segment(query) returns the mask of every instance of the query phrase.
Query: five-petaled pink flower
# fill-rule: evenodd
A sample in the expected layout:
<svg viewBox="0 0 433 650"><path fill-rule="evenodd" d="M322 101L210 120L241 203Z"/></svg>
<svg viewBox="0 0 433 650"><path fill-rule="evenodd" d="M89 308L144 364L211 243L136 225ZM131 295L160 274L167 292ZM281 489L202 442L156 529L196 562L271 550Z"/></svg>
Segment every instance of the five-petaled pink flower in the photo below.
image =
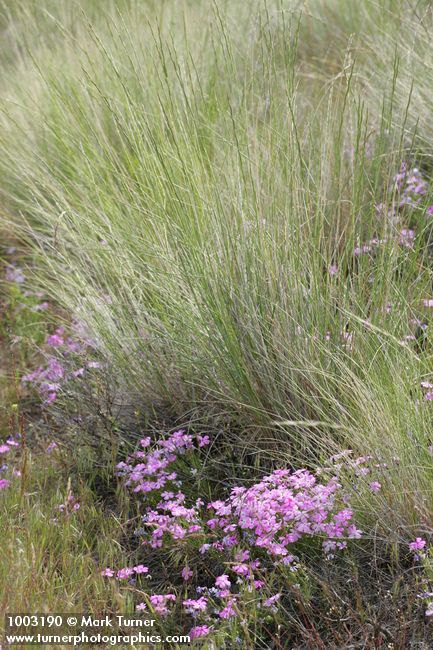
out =
<svg viewBox="0 0 433 650"><path fill-rule="evenodd" d="M419 537L415 539L416 540L409 543L409 549L413 552L417 552L415 551L421 550L426 546L426 542L423 538Z"/></svg>
<svg viewBox="0 0 433 650"><path fill-rule="evenodd" d="M190 629L189 634L190 638L193 639L202 637L207 636L210 632L211 630L209 626L205 625L200 625L202 626L196 626Z"/></svg>
<svg viewBox="0 0 433 650"><path fill-rule="evenodd" d="M380 491L381 487L381 486L380 482L376 481L374 481L370 483L370 488L372 492L376 493Z"/></svg>
<svg viewBox="0 0 433 650"><path fill-rule="evenodd" d="M133 571L137 574L144 574L149 572L149 568L141 564L133 567Z"/></svg>
<svg viewBox="0 0 433 650"><path fill-rule="evenodd" d="M114 575L114 571L112 570L113 569L107 568L101 571L101 575L105 577L113 577Z"/></svg>
<svg viewBox="0 0 433 650"><path fill-rule="evenodd" d="M193 575L193 571L188 567L184 567L182 570L181 574L184 581L188 581Z"/></svg>
<svg viewBox="0 0 433 650"><path fill-rule="evenodd" d="M221 589L229 589L231 585L228 575L224 574L222 574L216 578L215 583L216 586Z"/></svg>

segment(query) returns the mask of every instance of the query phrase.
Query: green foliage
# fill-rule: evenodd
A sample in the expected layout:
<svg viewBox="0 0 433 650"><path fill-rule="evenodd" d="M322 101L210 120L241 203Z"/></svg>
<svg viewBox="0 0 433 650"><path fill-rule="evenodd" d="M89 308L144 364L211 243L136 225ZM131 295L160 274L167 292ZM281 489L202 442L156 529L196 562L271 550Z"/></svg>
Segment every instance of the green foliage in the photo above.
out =
<svg viewBox="0 0 433 650"><path fill-rule="evenodd" d="M99 613L107 609L132 611L126 597L119 594L114 585L107 586L100 574L100 568L95 558L102 557L109 561L122 563L122 552L118 541L122 534L121 523L113 514L105 513L85 486L75 486L75 495L81 502L80 510L70 516L65 516L57 509L66 499L69 487L67 476L59 464L59 452L55 452L50 459L40 453L28 458L26 493L22 496L20 486L21 480L16 478L12 487L2 493L0 520L3 538L3 552L0 564L0 581L2 588L0 607L2 611L61 612L75 611L79 612L88 611Z"/></svg>

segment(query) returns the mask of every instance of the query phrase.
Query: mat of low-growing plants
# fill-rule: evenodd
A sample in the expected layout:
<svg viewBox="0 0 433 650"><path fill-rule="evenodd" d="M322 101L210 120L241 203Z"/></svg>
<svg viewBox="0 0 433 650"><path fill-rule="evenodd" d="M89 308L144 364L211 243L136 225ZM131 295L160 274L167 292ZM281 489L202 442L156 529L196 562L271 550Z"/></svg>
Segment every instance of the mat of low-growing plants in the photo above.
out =
<svg viewBox="0 0 433 650"><path fill-rule="evenodd" d="M190 635L191 647L268 649L433 648L433 135L431 113L433 97L433 9L428 1L256 0L185 0L0 0L0 263L1 267L0 360L0 523L2 535L0 598L1 612L127 614L154 619L159 634Z"/></svg>

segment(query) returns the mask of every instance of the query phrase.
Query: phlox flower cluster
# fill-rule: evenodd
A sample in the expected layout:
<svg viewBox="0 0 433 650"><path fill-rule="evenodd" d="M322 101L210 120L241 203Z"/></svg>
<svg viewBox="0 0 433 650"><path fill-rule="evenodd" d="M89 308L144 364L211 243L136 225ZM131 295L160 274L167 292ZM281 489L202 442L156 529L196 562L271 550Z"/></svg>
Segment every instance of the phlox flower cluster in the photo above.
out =
<svg viewBox="0 0 433 650"><path fill-rule="evenodd" d="M65 515L70 515L75 512L80 508L80 503L76 498L71 490L69 490L64 502L57 506L58 510Z"/></svg>
<svg viewBox="0 0 433 650"><path fill-rule="evenodd" d="M427 541L421 537L416 537L415 540L411 541L408 546L415 562L420 562L421 566L426 576L426 581L429 585L431 590L431 579L432 573L431 558L428 552ZM429 618L433 616L433 591L424 591L417 596L423 600L425 608L425 616Z"/></svg>
<svg viewBox="0 0 433 650"><path fill-rule="evenodd" d="M312 473L303 469L293 472L286 469L276 471L251 487L234 487L228 499L213 501L205 505L200 498L187 507L185 494L180 490L163 490L156 508L148 507L142 523L150 530L146 543L155 548L162 547L165 534L175 540L198 534L210 538L201 547L202 555L210 549L227 550L241 543L248 538L249 544L264 550L275 559L281 559L286 565L294 561L288 547L306 535L323 537L327 548L345 548L344 538L359 537L359 532L352 522L353 512L348 507L338 510L337 505L342 486L334 476L326 483L320 483ZM133 492L149 493L159 491L177 481L177 475L172 466L180 455L192 448L195 441L200 445L208 444L208 439L198 436L196 440L184 431L177 431L166 440L161 440L150 450L150 438L144 438L140 445L149 451L138 450L126 463L119 463L117 469ZM241 562L233 569L240 575L250 572Z"/></svg>
<svg viewBox="0 0 433 650"><path fill-rule="evenodd" d="M210 630L209 624L239 616L239 604L243 590L249 593L260 592L266 585L266 576L277 564L296 572L300 561L295 552L299 541L306 538L318 541L327 555L346 547L347 540L360 537L362 533L353 522L353 512L348 503L336 474L324 480L306 469L295 471L280 468L249 487L235 486L225 498L206 503L200 498L189 501L183 489L176 465L181 457L211 443L207 436L193 435L181 430L153 443L148 436L140 441L140 448L125 461L118 464L117 471L132 492L142 496L145 506L140 533L142 545L155 549L166 549L173 545L193 543L203 557L208 554L213 563L227 568L214 578L214 586L197 587L197 597L179 598L178 605L197 622L191 636L206 636ZM154 612L164 616L171 611L169 605L174 596L157 594L150 597L149 602ZM259 598L259 607L277 609L281 594L267 595ZM187 565L180 571L186 590L194 572ZM380 483L370 487L374 493L380 489ZM109 569L106 577L115 577L114 571ZM130 573L117 577L130 578L134 574ZM144 609L145 603L140 603L136 609Z"/></svg>
<svg viewBox="0 0 433 650"><path fill-rule="evenodd" d="M19 435L15 436L10 436L4 443L0 443L0 491L7 489L11 484L12 480L17 477L21 476L21 472L17 469L15 461L16 459L16 452L19 447Z"/></svg>
<svg viewBox="0 0 433 650"><path fill-rule="evenodd" d="M5 277L8 282L12 282L18 284L22 284L25 280L25 276L22 269L14 263L9 263L6 267Z"/></svg>
<svg viewBox="0 0 433 650"><path fill-rule="evenodd" d="M11 262L6 265L5 274L5 278L7 282L20 286L20 292L24 298L32 298L30 304L23 302L18 303L15 307L18 311L27 308L32 312L39 312L48 310L50 305L47 300L42 300L46 297L43 291L33 291L29 289L23 289L22 286L26 281L26 277L23 269L14 262ZM15 247L10 247L5 251L9 255L13 255L16 251Z"/></svg>
<svg viewBox="0 0 433 650"><path fill-rule="evenodd" d="M411 210L422 207L428 193L429 187L427 182L418 168L409 168L407 163L403 162L398 173L394 177L393 185L389 189L391 205L380 203L376 205L376 210L379 216L385 215L390 222L397 230L395 241L404 248L414 249L415 230L409 227L402 222L404 210ZM374 238L367 242L354 248L353 254L357 257L366 254L372 254L379 247L389 241L388 239L382 239ZM433 214L433 205L427 207L426 213L429 215Z"/></svg>
<svg viewBox="0 0 433 650"><path fill-rule="evenodd" d="M406 206L415 207L419 205L428 191L428 185L422 174L418 168L414 168L408 169L407 163L403 162L398 173L394 177L395 190L396 190L398 198L398 207L402 208Z"/></svg>
<svg viewBox="0 0 433 650"><path fill-rule="evenodd" d="M120 580L129 579L136 574L137 575L148 574L149 568L141 564L131 567L127 567L119 569L116 571L108 567L101 571L101 575L105 577L115 577Z"/></svg>
<svg viewBox="0 0 433 650"><path fill-rule="evenodd" d="M339 509L338 500L342 487L337 478L333 477L326 483L320 483L312 473L304 469L293 472L287 469L279 469L249 488L237 487L233 489L229 498L224 501L211 502L208 506L213 515L207 522L207 527L221 532L223 546L233 546L248 540L250 546L262 549L277 562L292 566L296 558L289 549L304 536L313 536L323 539L323 546L326 551L345 548L346 544L345 538L360 537L360 532L352 522L353 514L351 509L346 507ZM243 567L250 575L250 569L247 565L239 564L233 569L240 574Z"/></svg>
<svg viewBox="0 0 433 650"><path fill-rule="evenodd" d="M414 554L414 558L418 560L424 558L425 554L424 550L426 546L427 542L422 537L417 537L415 540L409 543L409 550Z"/></svg>
<svg viewBox="0 0 433 650"><path fill-rule="evenodd" d="M66 334L64 327L59 327L45 339L48 352L46 363L40 366L30 373L22 377L21 381L36 388L46 406L52 403L57 399L59 390L69 381L83 376L87 370L100 367L99 361L85 360L85 356L90 350L90 342L84 339L79 340ZM72 370L69 360L72 356L80 361L80 366Z"/></svg>

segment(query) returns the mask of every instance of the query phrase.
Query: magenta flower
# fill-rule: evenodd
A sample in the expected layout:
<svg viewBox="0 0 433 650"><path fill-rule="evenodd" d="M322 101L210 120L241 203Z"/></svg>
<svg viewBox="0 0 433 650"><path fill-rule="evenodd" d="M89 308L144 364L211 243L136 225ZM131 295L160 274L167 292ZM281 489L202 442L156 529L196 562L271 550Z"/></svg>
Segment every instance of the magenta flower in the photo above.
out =
<svg viewBox="0 0 433 650"><path fill-rule="evenodd" d="M31 311L34 312L44 311L48 309L49 307L49 303L46 301L43 302L38 304L31 308Z"/></svg>
<svg viewBox="0 0 433 650"><path fill-rule="evenodd" d="M8 488L10 485L10 481L6 479L0 479L0 490Z"/></svg>
<svg viewBox="0 0 433 650"><path fill-rule="evenodd" d="M64 344L64 340L62 337L57 334L54 334L49 336L48 335L46 343L51 346L54 347L58 347L63 345Z"/></svg>
<svg viewBox="0 0 433 650"><path fill-rule="evenodd" d="M244 564L236 564L238 565L233 565L232 570L237 574L241 576L245 576L249 575L249 569L248 565Z"/></svg>
<svg viewBox="0 0 433 650"><path fill-rule="evenodd" d="M101 575L105 577L113 577L114 575L114 571L112 570L113 569L107 568L101 571Z"/></svg>
<svg viewBox="0 0 433 650"><path fill-rule="evenodd" d="M349 525L347 529L347 536L352 539L357 539L361 537L362 535L362 531L358 529L357 529L355 525Z"/></svg>
<svg viewBox="0 0 433 650"><path fill-rule="evenodd" d="M123 568L119 570L118 569L116 576L119 579L127 579L131 577L134 573L134 569L130 568Z"/></svg>
<svg viewBox="0 0 433 650"><path fill-rule="evenodd" d="M381 487L381 486L380 482L376 481L374 481L370 483L370 488L372 492L376 493L380 491Z"/></svg>
<svg viewBox="0 0 433 650"><path fill-rule="evenodd" d="M219 612L219 617L223 619L226 619L238 616L234 608L234 600L230 600L227 604L225 608Z"/></svg>
<svg viewBox="0 0 433 650"><path fill-rule="evenodd" d="M145 574L149 572L149 568L141 564L133 567L133 571L137 574Z"/></svg>
<svg viewBox="0 0 433 650"><path fill-rule="evenodd" d="M0 454L5 454L9 452L10 451L10 447L8 445L4 444L3 444L1 445L0 446Z"/></svg>
<svg viewBox="0 0 433 650"><path fill-rule="evenodd" d="M270 607L274 606L276 602L280 599L281 595L279 593L272 596L270 597L264 601L263 605L266 607Z"/></svg>
<svg viewBox="0 0 433 650"><path fill-rule="evenodd" d="M338 468L333 461L332 468L323 468L322 475L335 472L327 481L320 482L320 467L315 475L304 468L294 472L288 469L279 469L248 488L241 486L234 487L227 497L205 503L203 499L193 499L191 503L181 489L181 484L172 464L194 446L198 453L198 439L180 430L161 440L144 439L140 448L124 461L117 465L117 471L133 492L152 493L143 517L142 543L158 550L173 541L200 535L198 546L201 555L211 551L238 576L237 582L248 581L246 588L250 590L263 588L265 582L256 579L255 572L260 567L265 572L269 562L286 566L292 571L298 570L298 559L291 546L306 537L322 538L325 553L339 551L347 547L347 538L359 538L362 533L352 522L354 514L338 477ZM224 573L215 579L215 586L208 591L222 600L227 599L219 614L220 619L236 616L236 603L230 590L232 585L228 575ZM352 459L347 449L340 459L340 468L345 463L350 466L355 476L371 470L365 465L371 457ZM191 615L206 610L207 597L183 600L184 606ZM155 594L151 600L154 612L163 616L169 613L167 596ZM193 571L186 565L180 572L185 582L192 577ZM379 482L373 482L371 490L379 489ZM268 602L272 607L275 599Z"/></svg>
<svg viewBox="0 0 433 650"><path fill-rule="evenodd" d="M181 574L184 581L188 581L193 575L193 571L188 567L184 567L182 570Z"/></svg>
<svg viewBox="0 0 433 650"><path fill-rule="evenodd" d="M415 238L415 234L414 230L405 228L400 231L399 242L399 244L407 248L413 248L413 242Z"/></svg>
<svg viewBox="0 0 433 650"><path fill-rule="evenodd" d="M206 597L203 596L197 599L188 599L183 601L183 605L188 613L192 613L200 611L205 611L207 607L208 602Z"/></svg>
<svg viewBox="0 0 433 650"><path fill-rule="evenodd" d="M164 616L168 615L169 611L167 604L170 601L175 602L177 597L173 594L165 594L167 595L160 594L155 594L150 597L150 601L155 612L157 614Z"/></svg>
<svg viewBox="0 0 433 650"><path fill-rule="evenodd" d="M140 603L136 606L136 611L145 611L147 610L147 606L144 602Z"/></svg>
<svg viewBox="0 0 433 650"><path fill-rule="evenodd" d="M249 560L250 558L250 552L247 550L242 550L238 552L237 552L235 556L235 560L241 563L242 563Z"/></svg>
<svg viewBox="0 0 433 650"><path fill-rule="evenodd" d="M211 546L210 544L206 543L200 547L199 551L201 554L205 554L208 551Z"/></svg>
<svg viewBox="0 0 433 650"><path fill-rule="evenodd" d="M357 257L361 255L372 251L372 246L367 244L364 244L364 245L356 247L355 248L353 252L356 257L357 255Z"/></svg>
<svg viewBox="0 0 433 650"><path fill-rule="evenodd" d="M207 636L211 631L210 627L206 625L202 625L200 626L196 626L190 629L189 634L190 638L193 639Z"/></svg>
<svg viewBox="0 0 433 650"><path fill-rule="evenodd" d="M231 583L228 576L229 575L223 574L216 578L215 583L216 586L221 589L228 589L231 587Z"/></svg>
<svg viewBox="0 0 433 650"><path fill-rule="evenodd" d="M426 542L423 538L417 537L415 540L410 543L409 544L409 549L413 552L417 552L415 551L421 550L426 546Z"/></svg>

